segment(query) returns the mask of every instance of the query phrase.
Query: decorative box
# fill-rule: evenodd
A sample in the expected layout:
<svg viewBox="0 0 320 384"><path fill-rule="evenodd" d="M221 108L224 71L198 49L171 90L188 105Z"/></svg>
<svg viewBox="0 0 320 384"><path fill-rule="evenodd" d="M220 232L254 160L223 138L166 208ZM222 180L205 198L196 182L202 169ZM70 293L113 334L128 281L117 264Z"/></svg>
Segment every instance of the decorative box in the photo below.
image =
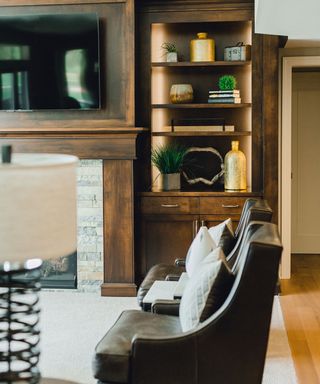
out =
<svg viewBox="0 0 320 384"><path fill-rule="evenodd" d="M239 42L236 46L230 47L225 47L224 52L224 60L227 61L243 61L250 60L251 56L251 46L249 45L244 45L243 42Z"/></svg>

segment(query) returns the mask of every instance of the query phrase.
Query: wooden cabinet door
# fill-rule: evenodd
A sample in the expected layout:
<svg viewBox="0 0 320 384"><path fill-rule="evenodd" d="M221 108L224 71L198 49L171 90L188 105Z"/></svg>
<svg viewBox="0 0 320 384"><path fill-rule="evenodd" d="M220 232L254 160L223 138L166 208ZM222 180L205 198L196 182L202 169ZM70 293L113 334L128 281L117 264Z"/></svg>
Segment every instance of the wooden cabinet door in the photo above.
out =
<svg viewBox="0 0 320 384"><path fill-rule="evenodd" d="M199 215L161 215L144 215L141 217L138 252L136 259L136 275L138 282L143 278L148 270L154 265L159 263L174 264L175 258L185 258L190 245L198 228L199 219Z"/></svg>
<svg viewBox="0 0 320 384"><path fill-rule="evenodd" d="M199 224L200 225L204 225L208 227L209 228L211 227L219 224L225 220L229 218L231 218L233 226L233 230L235 231L237 227L239 220L240 216L238 215L227 216L219 215L200 215Z"/></svg>

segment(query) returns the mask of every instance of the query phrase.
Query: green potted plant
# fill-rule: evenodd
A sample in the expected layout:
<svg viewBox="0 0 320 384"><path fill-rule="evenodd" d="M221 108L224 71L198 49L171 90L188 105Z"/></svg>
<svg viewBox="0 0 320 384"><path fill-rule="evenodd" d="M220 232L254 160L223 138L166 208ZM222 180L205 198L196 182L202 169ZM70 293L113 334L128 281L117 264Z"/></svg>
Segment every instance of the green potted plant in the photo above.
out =
<svg viewBox="0 0 320 384"><path fill-rule="evenodd" d="M161 47L164 51L164 53L166 56L166 61L169 62L177 62L178 60L178 54L177 49L174 43L164 42L161 46Z"/></svg>
<svg viewBox="0 0 320 384"><path fill-rule="evenodd" d="M237 80L236 80L235 76L231 75L224 75L220 77L218 82L219 88L222 91L230 91L235 89L237 84Z"/></svg>
<svg viewBox="0 0 320 384"><path fill-rule="evenodd" d="M160 180L159 185L162 190L180 190L180 174L184 161L185 157L187 153L187 148L181 145L174 143L170 143L160 146L162 147L153 148L151 152L151 161L154 166L159 170L160 174Z"/></svg>

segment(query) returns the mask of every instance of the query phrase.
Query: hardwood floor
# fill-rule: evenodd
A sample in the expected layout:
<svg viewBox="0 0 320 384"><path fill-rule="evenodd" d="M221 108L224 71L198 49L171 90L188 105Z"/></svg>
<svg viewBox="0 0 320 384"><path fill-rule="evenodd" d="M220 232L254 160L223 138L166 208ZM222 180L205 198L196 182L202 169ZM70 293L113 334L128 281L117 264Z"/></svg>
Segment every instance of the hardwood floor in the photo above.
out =
<svg viewBox="0 0 320 384"><path fill-rule="evenodd" d="M298 254L292 256L292 278L289 280L281 280L281 294L280 299L289 341L293 357L299 384L320 384L320 255L304 255Z"/></svg>

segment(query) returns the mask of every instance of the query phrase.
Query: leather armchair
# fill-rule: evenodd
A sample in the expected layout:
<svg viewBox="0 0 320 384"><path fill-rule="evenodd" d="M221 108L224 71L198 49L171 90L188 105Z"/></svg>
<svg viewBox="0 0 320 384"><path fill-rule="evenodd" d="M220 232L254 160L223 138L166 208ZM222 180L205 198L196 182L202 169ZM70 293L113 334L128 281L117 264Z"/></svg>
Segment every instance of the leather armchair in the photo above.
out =
<svg viewBox="0 0 320 384"><path fill-rule="evenodd" d="M115 324L97 345L93 363L94 376L100 384L210 384L214 383L239 384L260 384L262 379L270 325L274 292L278 276L278 271L282 248L276 224L261 222L251 222L244 233L244 240L238 256L234 271L235 279L228 297L219 309L205 321L184 334L181 330L179 318L174 316L160 315L136 310L124 311Z"/></svg>
<svg viewBox="0 0 320 384"><path fill-rule="evenodd" d="M241 239L244 231L249 222L254 220L270 222L272 217L272 210L265 199L248 198L244 204L238 225L235 232L235 245L229 255L227 255L228 264L232 266L238 254L241 243ZM183 259L177 259L174 265L164 264L157 264L150 269L140 286L137 293L137 300L139 305L145 310L150 310L150 306L143 306L143 299L153 284L155 280L178 280L180 276L185 270L185 263Z"/></svg>

